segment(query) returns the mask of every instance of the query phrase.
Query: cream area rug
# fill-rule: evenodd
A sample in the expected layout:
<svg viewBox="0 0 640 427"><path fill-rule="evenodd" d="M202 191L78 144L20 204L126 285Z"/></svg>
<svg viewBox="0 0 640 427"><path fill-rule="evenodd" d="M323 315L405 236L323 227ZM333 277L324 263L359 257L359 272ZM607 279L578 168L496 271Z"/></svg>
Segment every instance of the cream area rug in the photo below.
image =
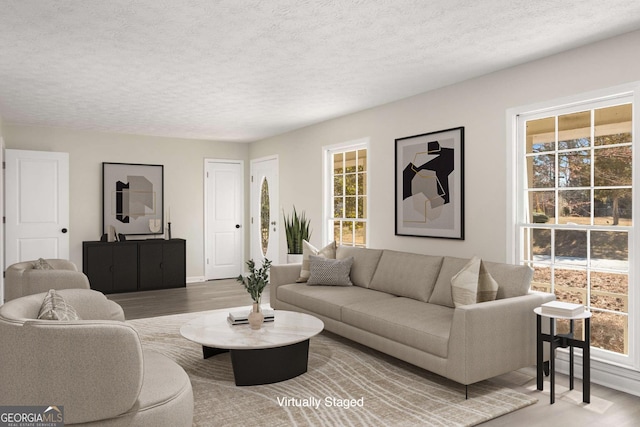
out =
<svg viewBox="0 0 640 427"><path fill-rule="evenodd" d="M179 332L181 325L203 313L190 313L129 321L138 331L144 347L165 354L183 367L190 377L194 393L194 426L472 426L535 403L536 399L486 381L469 386L469 399L465 401L464 386L327 332L312 338L310 342L308 372L295 378L283 382L266 385L239 387L235 386L229 352L203 359L201 346L183 338Z"/></svg>

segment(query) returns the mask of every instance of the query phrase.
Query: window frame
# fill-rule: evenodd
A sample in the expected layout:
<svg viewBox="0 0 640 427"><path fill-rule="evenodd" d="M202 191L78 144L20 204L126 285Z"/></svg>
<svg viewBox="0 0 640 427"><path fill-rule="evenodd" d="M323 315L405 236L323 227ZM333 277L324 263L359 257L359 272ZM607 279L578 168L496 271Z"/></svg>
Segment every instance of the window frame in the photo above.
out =
<svg viewBox="0 0 640 427"><path fill-rule="evenodd" d="M639 165L640 129L640 110L639 106L640 82L634 83L535 104L508 109L506 113L507 133L506 137L507 171L507 263L519 264L525 257L522 230L529 225L526 209L528 204L526 150L526 122L551 116L557 116L595 109L626 103L632 103L632 147L635 151L632 162L632 183L637 189L632 192L632 227L618 227L614 231L625 229L628 233L628 264L628 292L629 308L628 312L629 344L627 355L592 347L591 354L592 359L610 365L611 364L636 370L640 369L640 271L636 265L640 259L640 215L637 211L640 207L640 169ZM554 228L571 229L565 224L555 224Z"/></svg>
<svg viewBox="0 0 640 427"><path fill-rule="evenodd" d="M335 240L333 232L333 223L334 219L333 212L333 155L342 152L363 150L367 150L367 162L365 186L366 190L365 196L366 196L365 210L366 214L364 219L357 219L357 221L365 223L365 247L369 247L369 238L370 232L369 221L371 160L370 155L370 141L368 137L358 139L326 146L322 146L323 170L323 223L322 230L323 240L322 242L323 246Z"/></svg>

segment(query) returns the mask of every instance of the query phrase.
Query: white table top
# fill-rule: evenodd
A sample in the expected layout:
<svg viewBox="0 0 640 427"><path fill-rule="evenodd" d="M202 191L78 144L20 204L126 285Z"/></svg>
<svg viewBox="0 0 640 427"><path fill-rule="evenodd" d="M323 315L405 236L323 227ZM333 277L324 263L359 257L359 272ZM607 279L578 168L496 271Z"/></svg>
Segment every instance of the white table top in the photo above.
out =
<svg viewBox="0 0 640 427"><path fill-rule="evenodd" d="M320 333L324 328L324 323L319 319L307 314L280 310L274 310L274 322L265 322L259 330L252 330L248 324L232 325L227 321L228 313L246 309L250 311L250 307L236 307L226 309L215 310L188 322L181 327L180 332L182 336L190 340L208 347L233 350L241 350L271 348L284 346L304 341Z"/></svg>
<svg viewBox="0 0 640 427"><path fill-rule="evenodd" d="M544 317L560 319L576 320L589 318L593 315L592 314L591 312L586 310L583 312L575 316L568 316L554 315L542 312L542 307L538 307L534 309L535 313Z"/></svg>

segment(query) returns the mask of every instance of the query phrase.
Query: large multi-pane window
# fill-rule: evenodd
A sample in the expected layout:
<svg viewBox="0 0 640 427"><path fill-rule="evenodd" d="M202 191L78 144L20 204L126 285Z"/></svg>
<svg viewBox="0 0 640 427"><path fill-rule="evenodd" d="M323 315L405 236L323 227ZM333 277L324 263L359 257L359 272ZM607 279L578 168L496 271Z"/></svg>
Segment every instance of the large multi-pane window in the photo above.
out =
<svg viewBox="0 0 640 427"><path fill-rule="evenodd" d="M326 210L327 214L327 236L329 241L334 240L340 245L367 247L367 178L368 173L367 148L365 143L330 149L326 151L328 171L327 178L328 193Z"/></svg>
<svg viewBox="0 0 640 427"><path fill-rule="evenodd" d="M593 315L591 343L594 348L620 355L629 355L633 308L629 297L631 284L630 249L634 227L632 219L633 207L633 109L631 98L624 97L519 117L518 126L520 149L519 175L521 179L517 224L521 263L530 265L534 270L532 289L555 293L558 300L586 305ZM568 329L568 324L559 324L559 330Z"/></svg>

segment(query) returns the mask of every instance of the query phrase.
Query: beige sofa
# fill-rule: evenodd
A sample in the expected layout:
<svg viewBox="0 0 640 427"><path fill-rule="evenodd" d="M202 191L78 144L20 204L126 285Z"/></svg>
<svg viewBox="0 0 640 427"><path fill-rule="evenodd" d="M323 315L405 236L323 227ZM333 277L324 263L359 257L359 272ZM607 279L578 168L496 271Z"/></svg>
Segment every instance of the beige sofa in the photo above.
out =
<svg viewBox="0 0 640 427"><path fill-rule="evenodd" d="M346 247L338 247L336 259L354 258L350 276L354 286L312 286L296 282L301 270L301 264L273 265L270 271L270 300L272 308L304 312L315 315L323 321L327 330L463 384L467 385L524 367L536 365L536 324L533 309L555 298L552 294L528 291L533 272L529 267L487 262L483 264L499 286L496 300L454 308L451 292L451 279L470 260L458 258L422 255L395 251Z"/></svg>
<svg viewBox="0 0 640 427"><path fill-rule="evenodd" d="M0 349L0 394L3 405L60 405L64 407L65 425L102 426L191 426L193 415L193 395L190 381L184 370L173 361L160 354L143 350L136 330L125 322L122 308L97 291L81 289L69 289L57 291L75 310L82 320L72 321L36 320L46 293L30 295L9 301L0 307L0 335L2 342Z"/></svg>
<svg viewBox="0 0 640 427"><path fill-rule="evenodd" d="M24 296L48 291L50 289L70 289L74 288L83 289L90 289L90 285L87 277L84 273L79 272L75 264L70 261L62 259L45 259L46 263L50 265L53 269L35 269L34 266L37 261L26 261L13 264L8 267L5 274L5 302L17 298Z"/></svg>

